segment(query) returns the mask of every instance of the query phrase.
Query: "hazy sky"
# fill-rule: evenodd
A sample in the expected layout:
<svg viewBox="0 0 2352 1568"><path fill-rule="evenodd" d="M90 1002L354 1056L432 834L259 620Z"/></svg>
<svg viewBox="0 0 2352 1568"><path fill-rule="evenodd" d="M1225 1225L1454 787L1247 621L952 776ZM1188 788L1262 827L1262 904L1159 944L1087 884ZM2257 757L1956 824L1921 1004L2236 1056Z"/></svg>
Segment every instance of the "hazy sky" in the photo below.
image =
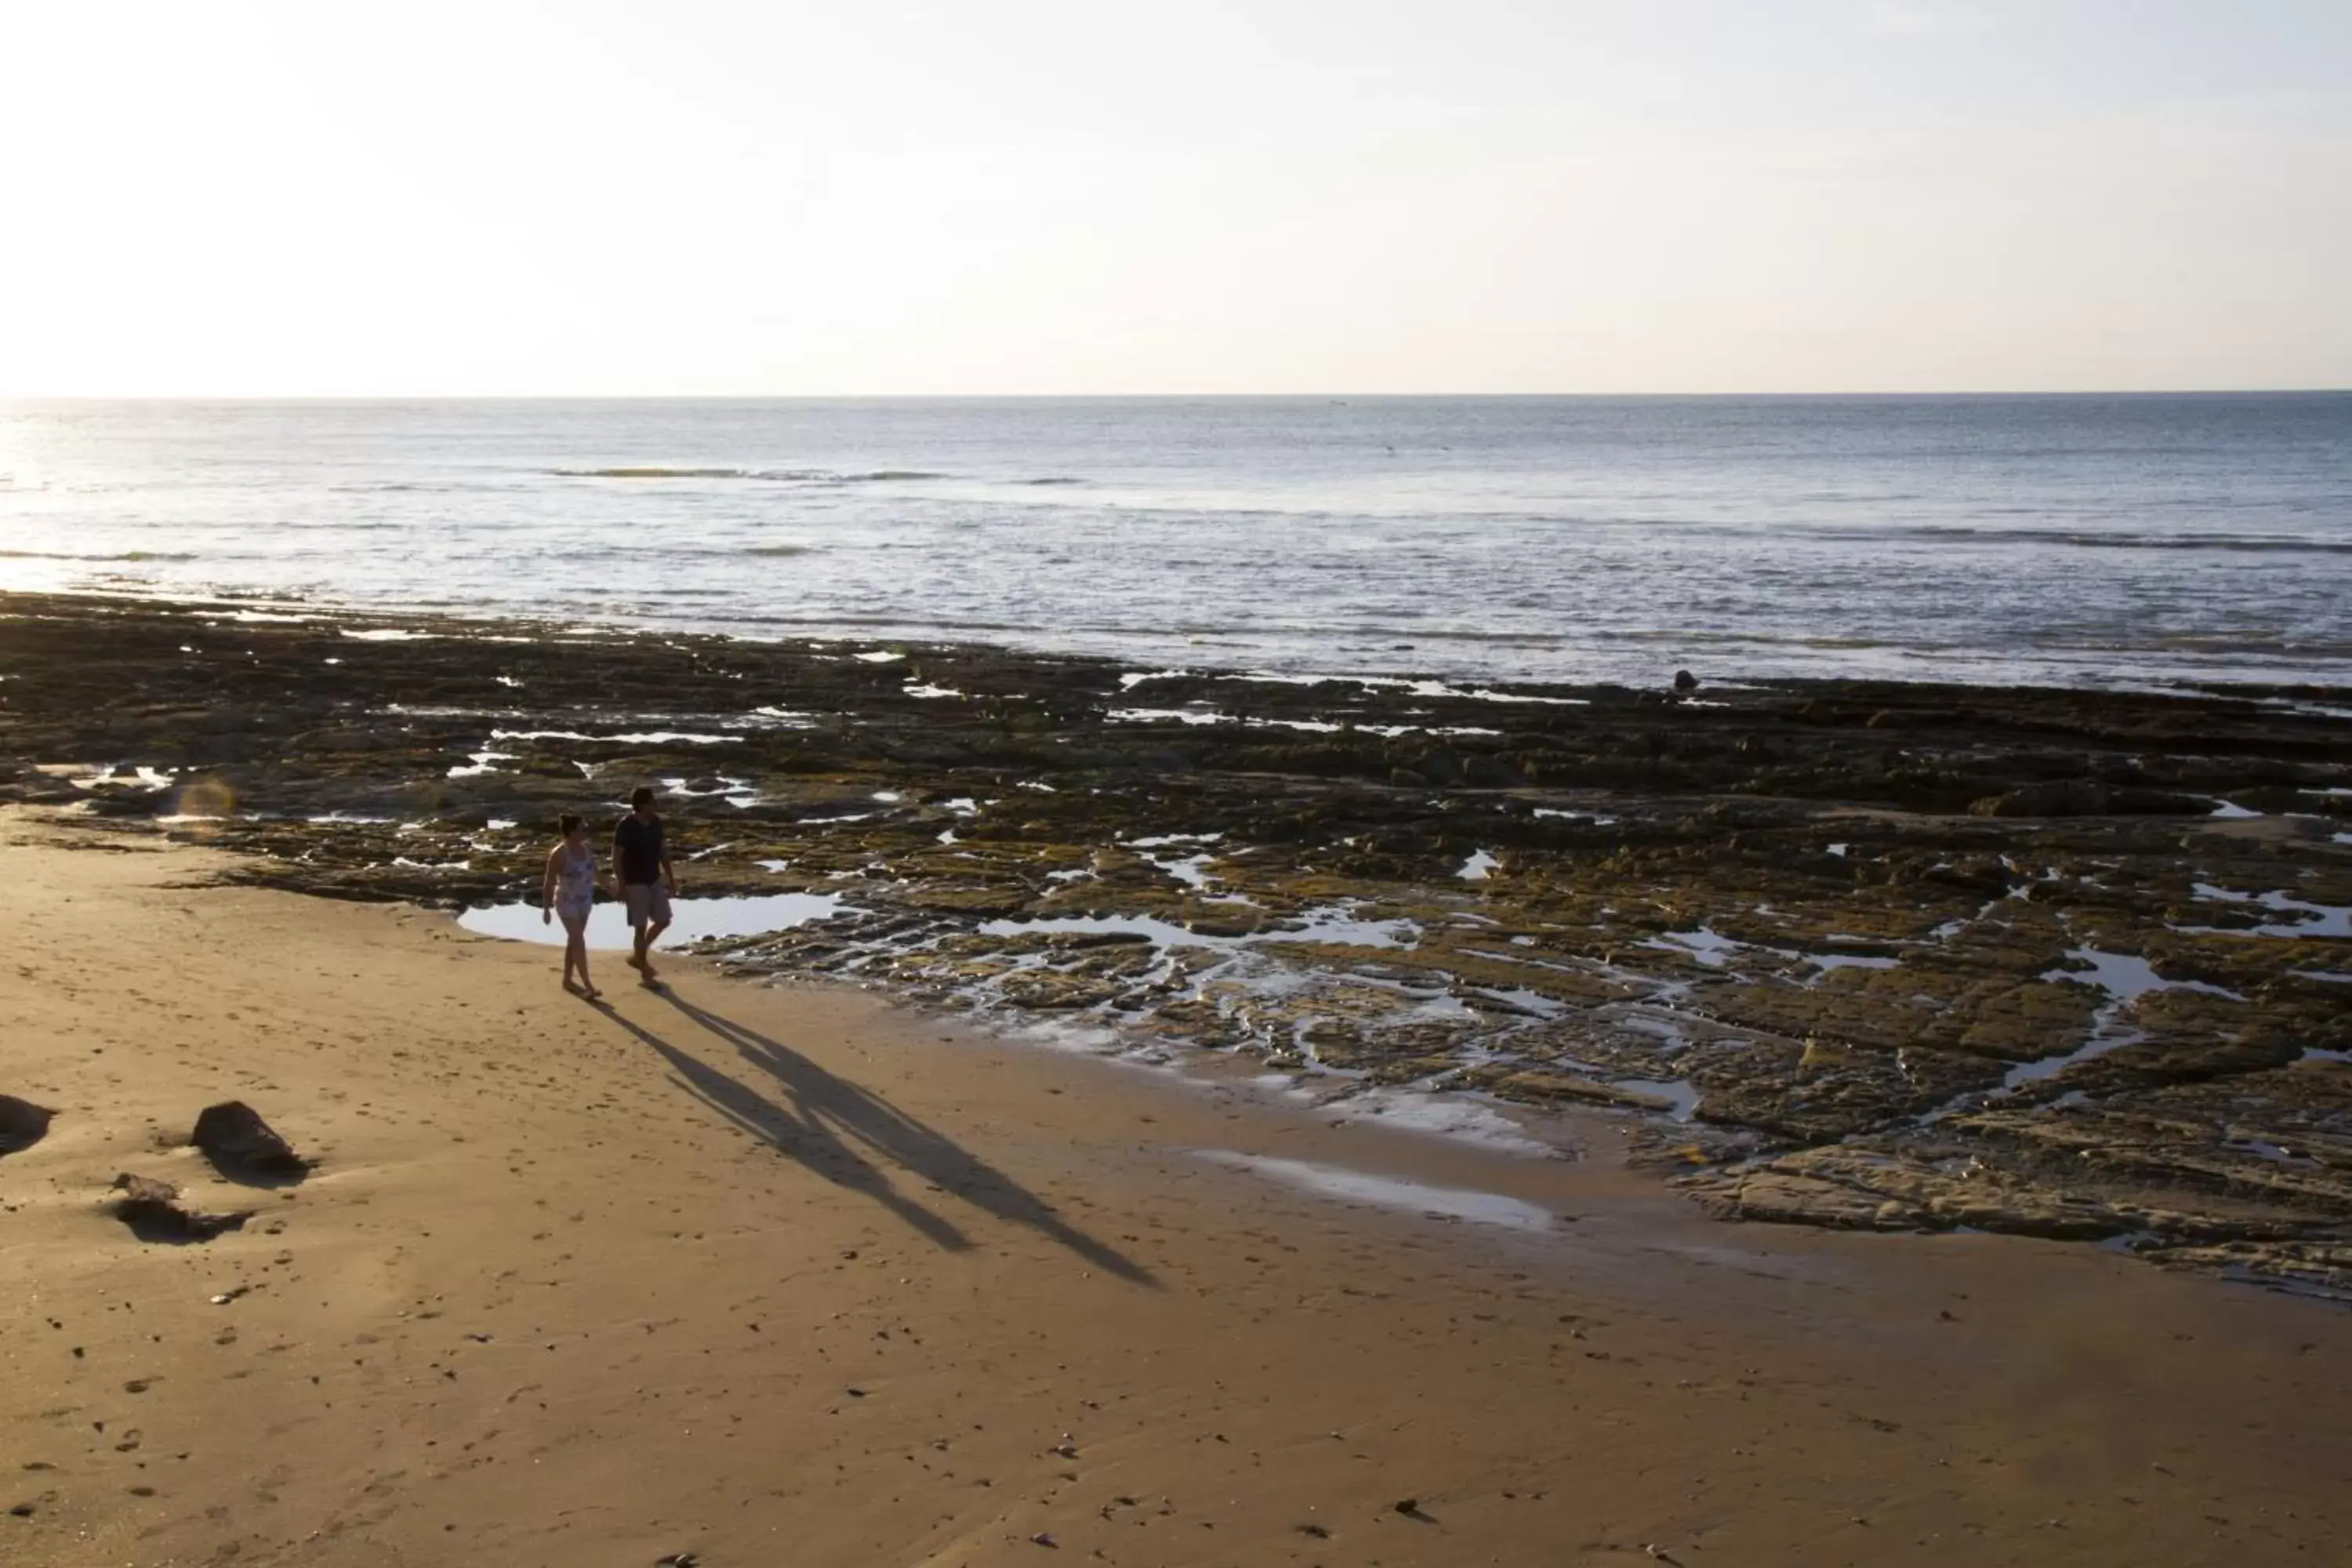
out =
<svg viewBox="0 0 2352 1568"><path fill-rule="evenodd" d="M0 394L276 394L1874 390L2352 385L2352 0L1286 0L1150 5L1110 0L376 4L0 1Z"/></svg>

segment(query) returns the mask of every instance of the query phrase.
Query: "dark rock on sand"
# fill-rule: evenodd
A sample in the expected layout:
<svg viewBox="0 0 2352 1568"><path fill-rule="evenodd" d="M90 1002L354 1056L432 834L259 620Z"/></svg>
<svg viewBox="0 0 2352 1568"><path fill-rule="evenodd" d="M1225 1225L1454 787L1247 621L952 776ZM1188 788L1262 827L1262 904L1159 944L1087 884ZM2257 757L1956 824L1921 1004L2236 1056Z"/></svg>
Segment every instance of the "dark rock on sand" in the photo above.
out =
<svg viewBox="0 0 2352 1568"><path fill-rule="evenodd" d="M14 1096L0 1094L0 1153L16 1152L33 1147L45 1136L55 1112Z"/></svg>
<svg viewBox="0 0 2352 1568"><path fill-rule="evenodd" d="M190 1140L225 1177L249 1183L299 1181L312 1168L252 1108L237 1100L208 1106L198 1117Z"/></svg>

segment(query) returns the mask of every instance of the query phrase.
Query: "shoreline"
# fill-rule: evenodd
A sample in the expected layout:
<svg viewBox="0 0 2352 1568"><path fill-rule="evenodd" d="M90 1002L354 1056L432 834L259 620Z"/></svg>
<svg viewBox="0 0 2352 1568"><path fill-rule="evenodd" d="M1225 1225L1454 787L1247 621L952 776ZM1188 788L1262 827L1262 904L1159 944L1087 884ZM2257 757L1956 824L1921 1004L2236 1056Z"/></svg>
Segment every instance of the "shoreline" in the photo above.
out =
<svg viewBox="0 0 2352 1568"><path fill-rule="evenodd" d="M671 637L770 647L866 644L1136 669L1169 661L1148 647L1117 650L1072 647L1021 638L1013 626L940 626L924 624L766 621L767 632L750 630L752 623L699 624L668 619L615 620L533 616L510 608L469 610L301 597L260 588L224 588L194 595L167 584L146 590L114 584L0 589L0 602L87 601L106 605L243 612L246 623L283 621L443 628L435 635L498 639L499 627L528 627L545 637L614 638ZM2112 674L2074 682L1926 678L1916 674L1837 672L1736 677L1715 672L1709 692L1893 689L1918 692L2066 694L2294 704L2305 699L2333 706L2288 710L2336 719L2352 715L2352 683L2289 677L2285 672L2164 679ZM1654 689L1601 677L1572 679L1483 673L1473 668L1295 668L1249 661L1212 637L1187 643L1185 674L1213 679L1247 679L1286 683L1454 684L1534 690ZM1673 659L1657 664L1659 695L1670 695ZM1737 665L1737 650L1722 661Z"/></svg>
<svg viewBox="0 0 2352 1568"><path fill-rule="evenodd" d="M2162 1260L2338 1295L2352 1289L2352 1079L2342 996L2352 895L2352 723L2237 698L1822 681L1672 692L1445 681L1258 679L967 645L797 646L349 612L256 621L159 601L0 596L0 791L237 850L234 879L341 897L480 906L536 884L536 839L553 813L640 778L665 779L690 851L688 896L832 898L832 919L730 940L717 954L735 973L831 974L982 1016L1074 1027L1107 1048L1235 1053L1313 1095L1468 1093L1523 1109L1596 1104L1638 1114L1635 1151L1723 1216L1875 1229L1981 1228L2107 1241ZM614 705L610 691L676 696Z"/></svg>
<svg viewBox="0 0 2352 1568"><path fill-rule="evenodd" d="M1531 1162L1356 1122L1335 1127L1225 1088L1179 1088L1115 1063L1020 1048L842 987L739 985L688 957L665 997L627 990L599 1010L559 993L550 954L460 933L435 911L236 886L230 854L0 814L0 850L20 895L43 911L0 983L0 1080L58 1112L41 1139L0 1155L1 1254L19 1287L0 1308L3 1541L56 1568L205 1563L400 1568L463 1561L633 1568L685 1551L705 1562L996 1568L1056 1552L1114 1563L1614 1563L2227 1564L2335 1549L2352 1425L2324 1391L2352 1376L2352 1318L2326 1306L2146 1268L2094 1248L1969 1234L1916 1239L1712 1223L1607 1152L1612 1122L1569 1113L1591 1158ZM245 1098L316 1164L292 1184L241 1184L180 1143L198 1105ZM142 1242L106 1210L118 1170L174 1183L195 1207L257 1211L244 1228L197 1246Z"/></svg>

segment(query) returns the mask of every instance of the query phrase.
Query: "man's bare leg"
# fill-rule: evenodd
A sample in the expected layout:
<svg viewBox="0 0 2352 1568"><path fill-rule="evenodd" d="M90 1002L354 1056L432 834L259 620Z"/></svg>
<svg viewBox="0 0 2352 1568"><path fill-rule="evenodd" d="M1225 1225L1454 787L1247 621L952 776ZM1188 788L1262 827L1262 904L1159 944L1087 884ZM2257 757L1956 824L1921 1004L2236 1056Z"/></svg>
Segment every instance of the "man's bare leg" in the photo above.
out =
<svg viewBox="0 0 2352 1568"><path fill-rule="evenodd" d="M651 985L658 984L658 973L650 961L651 949L671 922L666 920L650 922L643 927L638 940L636 966L640 969L645 984Z"/></svg>

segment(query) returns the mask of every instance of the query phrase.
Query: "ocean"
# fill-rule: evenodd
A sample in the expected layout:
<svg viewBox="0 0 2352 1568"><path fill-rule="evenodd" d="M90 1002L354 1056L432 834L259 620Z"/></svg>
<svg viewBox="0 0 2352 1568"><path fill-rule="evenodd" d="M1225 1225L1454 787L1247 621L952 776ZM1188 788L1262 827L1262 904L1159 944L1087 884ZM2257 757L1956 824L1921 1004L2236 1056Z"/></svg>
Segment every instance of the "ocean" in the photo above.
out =
<svg viewBox="0 0 2352 1568"><path fill-rule="evenodd" d="M1109 654L1145 668L1217 667L1657 684L1683 667L1711 681L1831 676L2102 686L2234 682L2352 684L2352 393L2113 396L1580 397L0 403L0 587L223 595L789 637L989 641Z"/></svg>

